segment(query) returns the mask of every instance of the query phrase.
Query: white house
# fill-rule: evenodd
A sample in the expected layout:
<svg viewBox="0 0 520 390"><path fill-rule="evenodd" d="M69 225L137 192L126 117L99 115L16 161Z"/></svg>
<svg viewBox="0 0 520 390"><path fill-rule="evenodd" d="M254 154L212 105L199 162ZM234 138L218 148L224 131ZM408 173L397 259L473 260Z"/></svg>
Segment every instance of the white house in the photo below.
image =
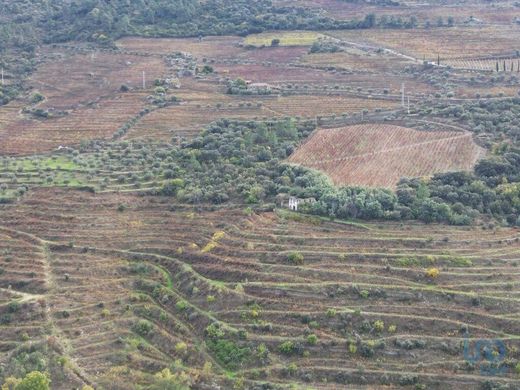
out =
<svg viewBox="0 0 520 390"><path fill-rule="evenodd" d="M313 198L299 198L294 196L290 196L290 195L286 193L282 193L277 195L276 199L276 203L280 205L280 207L289 209L293 211L298 211L299 206L303 204L313 203L317 201Z"/></svg>

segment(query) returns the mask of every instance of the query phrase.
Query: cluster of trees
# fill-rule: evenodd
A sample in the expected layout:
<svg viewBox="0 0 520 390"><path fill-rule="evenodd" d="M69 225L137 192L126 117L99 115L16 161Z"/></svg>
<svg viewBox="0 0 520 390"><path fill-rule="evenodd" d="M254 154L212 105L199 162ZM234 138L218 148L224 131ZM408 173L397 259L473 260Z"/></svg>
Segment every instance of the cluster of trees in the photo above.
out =
<svg viewBox="0 0 520 390"><path fill-rule="evenodd" d="M209 202L217 204L229 201L244 202L254 204L268 202L281 192L289 192L295 178L291 168L281 162L293 151L296 143L308 135L315 128L311 122L299 123L289 119L280 121L256 122L252 121L244 123L223 120L215 123L193 140L171 149L170 154L173 161L168 168L169 175L172 180L165 185L161 193L167 195L174 195L181 200L192 203Z"/></svg>
<svg viewBox="0 0 520 390"><path fill-rule="evenodd" d="M8 377L0 389L4 390L49 390L51 382L47 374L39 371L34 371L27 374L24 378L20 379L13 377Z"/></svg>
<svg viewBox="0 0 520 390"><path fill-rule="evenodd" d="M309 53L333 53L343 51L343 49L338 45L333 42L328 41L324 40L320 40L315 42L314 42L309 51Z"/></svg>
<svg viewBox="0 0 520 390"><path fill-rule="evenodd" d="M404 220L415 219L427 222L445 222L453 224L469 224L482 215L491 215L505 223L520 224L518 217L520 209L520 150L513 147L502 148L500 153L479 162L474 172L458 172L435 175L432 179L402 179L396 192L386 189L374 189L355 187L335 187L324 174L303 167L286 164L282 161L292 153L298 142L306 137L314 128L313 123L287 119L273 122L235 122L223 120L212 125L198 137L191 141L171 150L172 162L168 170L170 179L159 192L164 195L175 196L180 200L191 203L211 202L217 204L230 201L261 205L272 204L278 194L288 194L303 198L314 198L316 202L305 204L301 209L310 213L333 218L382 219Z"/></svg>
<svg viewBox="0 0 520 390"><path fill-rule="evenodd" d="M491 147L495 144L506 140L514 145L518 145L520 130L520 124L517 119L520 114L520 97L504 99L484 99L476 101L472 101L462 104L455 104L448 102L441 102L423 107L419 113L423 115L433 115L453 119L459 122L472 131L480 136L487 138L488 142L486 146Z"/></svg>
<svg viewBox="0 0 520 390"><path fill-rule="evenodd" d="M15 2L7 0L0 0L0 8L4 13L8 28L19 30L7 34L16 38L18 45L38 43L40 36L44 42L58 42L74 40L92 40L104 42L126 35L163 36L189 36L235 34L244 35L268 30L291 29L334 29L369 28L375 26L373 14L363 20L341 21L318 15L310 10L300 7L277 7L269 0L250 1L246 0L210 0L202 2L187 0L137 0L133 1L121 0L58 0L54 1L42 0L23 0Z"/></svg>

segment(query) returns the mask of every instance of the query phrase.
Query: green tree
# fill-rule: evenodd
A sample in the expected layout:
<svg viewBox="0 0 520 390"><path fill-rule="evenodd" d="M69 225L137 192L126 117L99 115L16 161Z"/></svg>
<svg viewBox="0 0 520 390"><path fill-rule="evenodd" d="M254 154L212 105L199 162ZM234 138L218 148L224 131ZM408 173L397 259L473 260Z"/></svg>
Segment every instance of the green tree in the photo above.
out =
<svg viewBox="0 0 520 390"><path fill-rule="evenodd" d="M16 384L15 390L49 390L50 380L46 374L38 371L34 371L27 374L17 386Z"/></svg>
<svg viewBox="0 0 520 390"><path fill-rule="evenodd" d="M173 373L167 368L157 373L154 377L154 382L150 389L151 390L190 390L190 385L191 381L189 376L185 372Z"/></svg>

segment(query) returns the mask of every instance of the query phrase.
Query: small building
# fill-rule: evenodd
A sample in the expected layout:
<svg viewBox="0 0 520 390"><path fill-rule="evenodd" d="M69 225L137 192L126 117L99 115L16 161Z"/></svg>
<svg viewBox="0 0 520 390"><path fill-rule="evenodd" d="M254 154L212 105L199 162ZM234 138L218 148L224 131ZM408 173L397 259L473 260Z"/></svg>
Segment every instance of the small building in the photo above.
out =
<svg viewBox="0 0 520 390"><path fill-rule="evenodd" d="M279 198L278 199L280 202L280 206L284 208L288 208L290 210L294 211L298 211L298 208L303 204L311 204L317 201L313 198L300 198L293 196L289 196L286 194L281 194Z"/></svg>

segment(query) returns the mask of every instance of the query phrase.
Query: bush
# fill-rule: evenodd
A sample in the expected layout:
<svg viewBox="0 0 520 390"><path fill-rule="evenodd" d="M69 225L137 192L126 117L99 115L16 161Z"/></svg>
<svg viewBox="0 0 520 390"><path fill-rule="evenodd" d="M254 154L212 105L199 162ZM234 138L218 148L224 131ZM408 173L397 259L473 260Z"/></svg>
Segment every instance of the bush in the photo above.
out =
<svg viewBox="0 0 520 390"><path fill-rule="evenodd" d="M241 347L233 341L224 339L208 339L206 342L210 350L214 353L216 360L229 369L235 369L240 367L251 354L251 351L249 347Z"/></svg>
<svg viewBox="0 0 520 390"><path fill-rule="evenodd" d="M380 333L380 332L384 331L384 322L381 320L376 320L373 326L375 331Z"/></svg>
<svg viewBox="0 0 520 390"><path fill-rule="evenodd" d="M177 342L175 346L175 351L180 354L185 354L187 351L188 347L186 343L184 342Z"/></svg>
<svg viewBox="0 0 520 390"><path fill-rule="evenodd" d="M33 371L28 374L23 378L19 384L15 386L14 390L49 390L51 381L46 374L38 371Z"/></svg>
<svg viewBox="0 0 520 390"><path fill-rule="evenodd" d="M327 317L331 318L335 317L337 313L336 309L332 308L328 308L326 313Z"/></svg>
<svg viewBox="0 0 520 390"><path fill-rule="evenodd" d="M143 337L147 336L148 335L152 332L153 328L153 324L147 320L143 319L140 319L135 325L134 323L133 329L136 333Z"/></svg>
<svg viewBox="0 0 520 390"><path fill-rule="evenodd" d="M304 261L304 258L302 254L298 252L291 252L287 255L287 259L291 264L298 265L303 265Z"/></svg>
<svg viewBox="0 0 520 390"><path fill-rule="evenodd" d="M307 336L306 340L309 345L316 345L318 341L318 337L315 334L311 334Z"/></svg>
<svg viewBox="0 0 520 390"><path fill-rule="evenodd" d="M183 300L179 300L175 305L177 310L182 311L186 310L188 306L187 302Z"/></svg>
<svg viewBox="0 0 520 390"><path fill-rule="evenodd" d="M428 268L426 272L426 276L430 278L431 279L435 279L439 276L440 272L441 271L437 268Z"/></svg>
<svg viewBox="0 0 520 390"><path fill-rule="evenodd" d="M285 341L279 345L278 350L283 354L287 355L291 355L295 353L296 351L296 347L293 341Z"/></svg>

